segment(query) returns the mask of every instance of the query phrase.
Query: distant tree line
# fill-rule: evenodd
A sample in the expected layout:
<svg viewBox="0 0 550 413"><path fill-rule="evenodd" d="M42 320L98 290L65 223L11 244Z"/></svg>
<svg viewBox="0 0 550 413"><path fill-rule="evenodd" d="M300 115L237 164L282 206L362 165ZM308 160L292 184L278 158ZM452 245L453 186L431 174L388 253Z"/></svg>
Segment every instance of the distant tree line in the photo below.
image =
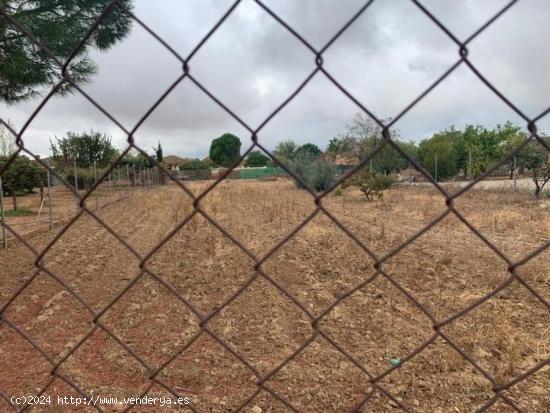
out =
<svg viewBox="0 0 550 413"><path fill-rule="evenodd" d="M324 152L314 143L298 144L288 139L279 143L273 151L273 158L259 150L252 150L242 162L245 167L277 166L280 161L296 178L297 187L305 187L318 192L330 189L335 183L342 164L352 167L362 162L366 163L365 168L349 180L348 185L353 184L363 191L367 199L376 198L381 191L393 183L395 174L413 166L404 154L427 170L438 181L460 177L477 178L529 139L529 135L519 127L509 122L491 129L477 125L467 125L462 131L451 127L436 133L418 143L403 140L398 131L392 131L392 140L396 146L384 142L381 127L365 115L357 114L341 134L331 139ZM78 165L78 180L91 183L94 177L91 167L108 168L120 155L120 151L114 146L110 137L103 133L92 130L81 133L71 132L50 142L53 164L57 173L74 184L74 162ZM535 185L535 195L539 196L550 181L550 162L548 152L536 139L532 138L516 155L501 165L500 172L506 172L511 179L515 173L524 174L527 170ZM179 166L179 170L207 170L213 167L236 167L241 159L241 141L236 135L226 133L212 141L208 157L203 159L193 158L184 160ZM38 164L23 156L18 156L2 176L4 193L12 195L28 192L44 183L44 171ZM163 149L159 141L150 156L134 149L128 152L120 161L119 165L126 165L138 168L151 168L157 165L165 165ZM8 156L16 150L13 139L4 128L0 128L0 164L6 162ZM377 154L370 159L371 154L376 150Z"/></svg>
<svg viewBox="0 0 550 413"><path fill-rule="evenodd" d="M471 178L479 177L499 162L528 139L529 135L519 127L508 122L491 129L478 125L468 125L462 130L458 130L453 127L434 133L430 138L422 140L419 144L404 141L398 132L392 132L392 140L401 150L430 173L435 179L444 180L459 176ZM340 156L354 157L358 162L364 161L383 141L380 126L366 116L358 114L342 134L330 140L326 153L330 158L335 159ZM539 196L545 186L550 180L550 167L548 151L534 138L513 157L502 164L500 170L507 172L512 179L515 173L523 173L528 169L535 184L535 195ZM370 170L375 173L392 174L411 166L406 158L393 146L387 144L368 164Z"/></svg>

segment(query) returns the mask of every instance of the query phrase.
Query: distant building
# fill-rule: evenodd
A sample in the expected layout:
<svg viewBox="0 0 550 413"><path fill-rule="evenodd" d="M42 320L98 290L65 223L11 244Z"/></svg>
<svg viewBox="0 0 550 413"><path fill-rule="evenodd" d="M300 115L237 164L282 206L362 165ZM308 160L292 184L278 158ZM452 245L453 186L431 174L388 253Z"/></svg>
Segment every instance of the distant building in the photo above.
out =
<svg viewBox="0 0 550 413"><path fill-rule="evenodd" d="M163 162L167 167L170 171L177 171L179 170L179 166L186 162L187 160L186 158L182 158L174 155L168 155L170 156L166 156L163 158Z"/></svg>

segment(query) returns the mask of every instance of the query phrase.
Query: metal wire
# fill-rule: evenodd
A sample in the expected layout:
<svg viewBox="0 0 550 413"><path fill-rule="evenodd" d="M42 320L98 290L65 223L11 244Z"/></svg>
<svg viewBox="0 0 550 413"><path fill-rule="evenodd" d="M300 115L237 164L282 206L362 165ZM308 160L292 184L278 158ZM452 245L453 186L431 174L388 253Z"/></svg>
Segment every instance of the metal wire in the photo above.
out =
<svg viewBox="0 0 550 413"><path fill-rule="evenodd" d="M50 56L59 68L60 80L44 98L18 133L5 120L0 121L16 138L17 150L0 169L0 176L16 157L24 153L33 158L60 180L79 200L79 211L57 234L42 251L38 251L4 221L3 226L35 256L35 271L0 309L0 325L5 324L36 349L51 366L51 377L37 395L45 393L57 377L84 397L91 397L77 385L74 380L60 373L60 367L73 354L99 329L112 338L147 370L149 383L142 396L147 395L156 384L175 396L182 397L176 390L159 378L160 373L202 335L210 336L252 372L256 377L257 390L248 396L234 411L242 411L262 390L270 394L295 413L299 411L291 402L268 385L269 379L295 359L318 337L322 337L336 350L366 375L372 387L350 411L355 412L361 410L375 393L381 394L405 411L410 410L379 382L393 371L400 368L439 338L445 341L492 384L494 396L477 411L485 411L500 401L519 413L524 411L503 392L529 377L550 363L549 357L507 383L500 383L461 349L441 328L470 312L510 285L514 281L518 281L540 302L550 310L550 304L518 274L517 268L540 254L550 246L549 241L518 261L513 261L463 216L454 206L454 201L515 155L529 142L535 140L550 150L548 143L537 133L536 122L550 112L550 107L534 118L529 118L497 89L474 65L468 58L468 44L510 9L518 0L511 1L464 41L460 40L418 0L410 1L455 43L458 54L457 61L440 77L393 118L386 123L365 106L324 67L324 54L350 26L366 12L374 0L367 1L330 39L323 47L317 49L293 27L261 0L254 0L260 7L312 53L312 70L294 91L256 128L249 125L201 83L192 70L193 57L239 6L240 0L235 1L185 58L180 55L151 28L121 4L119 0L111 0L65 62L60 61L43 42L0 6L0 13L6 22L25 35L37 46ZM261 143L260 132L316 76L324 76L382 128L383 141L368 157L342 177L330 188L319 195L308 189L316 209L264 255L258 257L206 212L201 205L202 199L228 177L236 166L256 147L265 152L294 179L300 181L299 177ZM467 186L452 194L448 193L425 169L400 148L392 138L391 130L402 118L460 66L466 66L503 102L524 120L530 135L526 141ZM146 112L129 131L112 115L72 80L69 67L72 61L101 22L115 9L119 8L150 34L182 64L182 73ZM381 257L376 254L324 207L323 198L347 178L362 168L381 150L388 145L394 148L430 182L446 199L446 210L409 238ZM135 144L133 135L181 81L190 81L250 133L251 144L239 161L197 196L154 159ZM448 215L454 215L507 264L509 277L480 299L440 321L395 279L385 271L383 264L436 225ZM23 136L28 126L58 90L66 83L70 84L85 98L123 131L127 138L128 146L88 191L81 195L42 160L25 147ZM338 344L319 327L324 317L350 295L380 277L385 278L430 319L434 333L431 337L419 345L398 364L377 375L372 373L350 353ZM93 211L86 204L87 199L131 149L136 149L186 193L193 200L193 210L146 255L140 254ZM266 272L262 265L315 217L323 213L363 250L373 261L374 274L341 295L317 316ZM204 217L254 261L255 273L215 310L205 314L189 302L172 286L148 268L148 262L172 237L197 215ZM209 321L238 298L255 279L263 278L287 297L310 318L313 333L300 347L269 372L262 374L209 327ZM112 235L139 260L140 272L108 303L98 312L48 267L42 258L84 213L89 215ZM149 276L164 286L198 318L200 331L160 366L150 366L99 319L144 276ZM6 317L6 311L40 273L47 274L89 311L92 328L59 360L55 360L23 329ZM16 411L27 411L31 405L19 406L11 404L9 396L0 389L0 396ZM103 411L102 406L93 406L99 411ZM187 409L197 411L190 404Z"/></svg>

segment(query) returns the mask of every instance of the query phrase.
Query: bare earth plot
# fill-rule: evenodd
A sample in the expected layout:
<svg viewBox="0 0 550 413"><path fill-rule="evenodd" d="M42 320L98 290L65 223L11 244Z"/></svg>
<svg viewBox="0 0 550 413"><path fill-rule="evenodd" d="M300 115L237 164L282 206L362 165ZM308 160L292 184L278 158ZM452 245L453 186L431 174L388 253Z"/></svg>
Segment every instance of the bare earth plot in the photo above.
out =
<svg viewBox="0 0 550 413"><path fill-rule="evenodd" d="M320 211L288 241L273 251L273 247L316 209L311 196L284 180L271 182L221 182L200 204L217 226L198 213L147 259L144 272L136 255L86 213L43 255L44 268L6 310L6 319L34 340L56 362L63 360L57 371L89 395L138 397L149 389L149 395L171 397L170 391L188 397L197 412L232 412L258 392L244 408L246 412L291 412L283 402L258 386L258 377L270 374L263 385L302 412L345 412L370 396L359 412L395 412L404 411L429 412L473 412L492 400L494 383L504 385L550 357L550 256L547 250L516 270L523 280L546 301L546 305L516 280L482 304L444 325L437 336L432 326L465 309L509 279L508 264L452 213L382 264L383 274L373 270L374 260L333 221ZM380 257L402 244L446 209L443 197L431 188L392 188L381 201L367 203L351 188L341 196L330 195L322 202L326 209L369 250ZM550 206L525 194L504 195L477 190L455 199L454 207L514 263L550 240ZM98 214L138 255L146 256L193 211L191 199L174 185L138 192L100 210ZM0 323L0 391L7 395L35 394L53 379L44 395L79 395L62 380L50 375L53 366L5 322ZM34 274L36 258L19 242L0 252L0 307ZM503 394L526 412L550 412L550 368L546 366L508 388ZM34 233L27 241L40 252L53 238L54 233ZM498 400L488 412L513 412L511 407ZM131 411L174 411L166 406L134 407ZM51 276L55 275L83 299L79 302ZM49 407L32 411L71 411L71 407ZM198 194L208 183L193 183L190 188ZM220 228L240 241L245 250L221 233ZM358 364L378 379L375 387ZM128 406L101 406L107 411L116 411ZM0 397L0 412L11 409ZM201 326L197 314L211 317ZM152 383L147 377L163 365ZM255 271L255 260L262 260L259 273ZM481 371L457 352L459 348ZM363 287L350 294L351 289L369 280ZM99 315L95 330L92 312ZM233 294L246 284L240 296ZM81 407L74 411L95 411Z"/></svg>

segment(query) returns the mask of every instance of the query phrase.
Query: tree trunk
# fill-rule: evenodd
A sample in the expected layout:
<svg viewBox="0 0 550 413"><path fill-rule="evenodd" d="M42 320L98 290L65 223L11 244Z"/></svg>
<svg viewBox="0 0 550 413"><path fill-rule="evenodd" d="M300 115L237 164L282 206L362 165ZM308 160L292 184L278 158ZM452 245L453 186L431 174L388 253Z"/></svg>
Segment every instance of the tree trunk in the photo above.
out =
<svg viewBox="0 0 550 413"><path fill-rule="evenodd" d="M541 190L542 189L540 185L537 177L533 177L533 181L535 185L535 190L534 195L537 199L539 197Z"/></svg>
<svg viewBox="0 0 550 413"><path fill-rule="evenodd" d="M159 167L157 167L158 172L159 176L159 184L161 185L165 185L165 176L161 168Z"/></svg>
<svg viewBox="0 0 550 413"><path fill-rule="evenodd" d="M13 211L16 211L17 209L17 198L16 191L14 190L12 190L13 209Z"/></svg>

